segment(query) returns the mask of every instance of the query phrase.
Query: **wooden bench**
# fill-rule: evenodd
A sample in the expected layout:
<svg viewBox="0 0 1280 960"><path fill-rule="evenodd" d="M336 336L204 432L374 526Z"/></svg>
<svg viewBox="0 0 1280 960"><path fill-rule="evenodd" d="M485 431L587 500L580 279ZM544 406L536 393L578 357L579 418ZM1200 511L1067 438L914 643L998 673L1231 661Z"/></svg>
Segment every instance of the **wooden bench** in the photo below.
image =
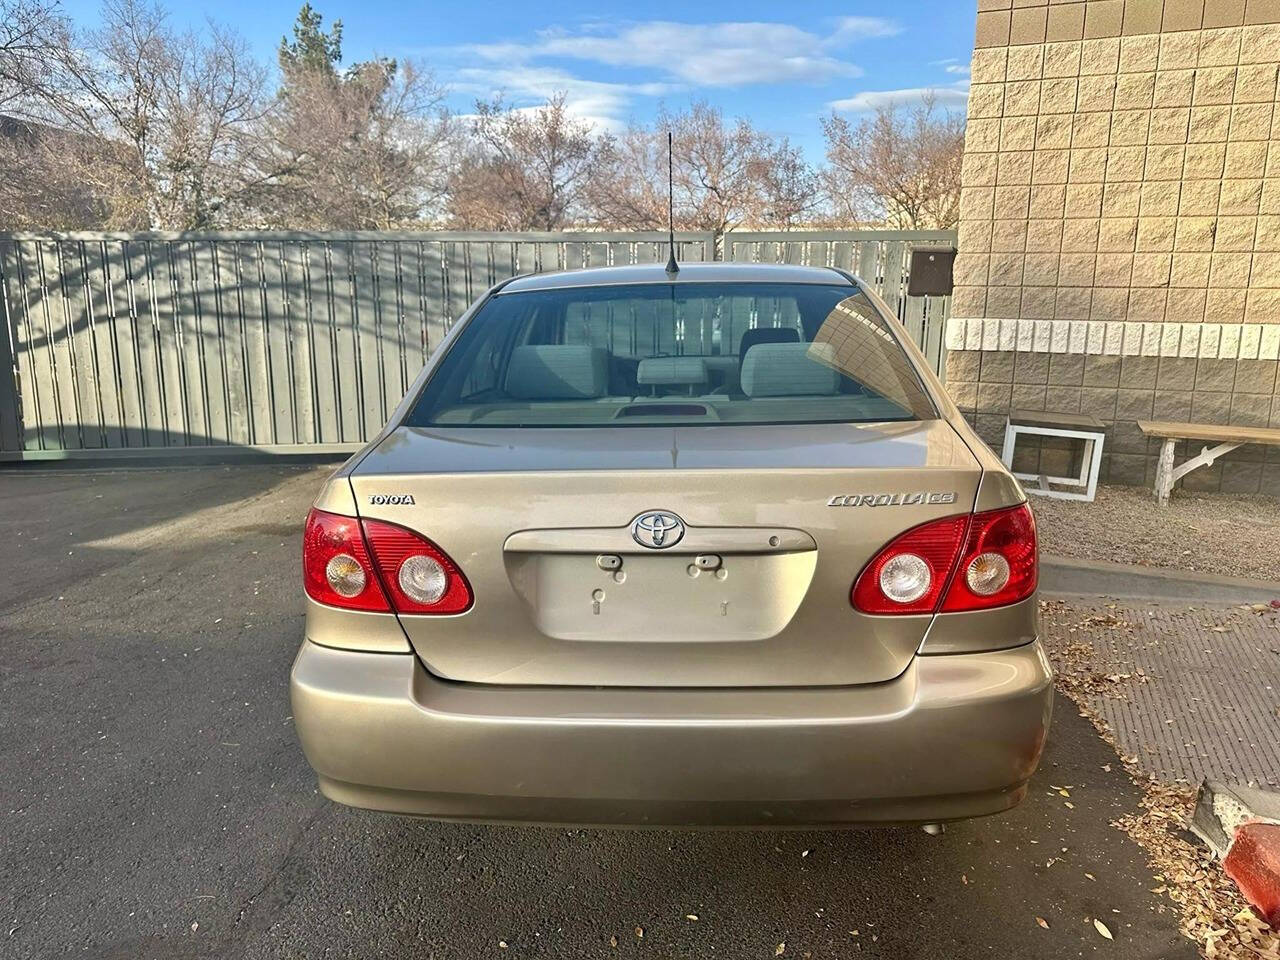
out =
<svg viewBox="0 0 1280 960"><path fill-rule="evenodd" d="M1054 498L1090 501L1094 499L1102 454L1105 426L1099 419L1087 415L1018 410L1011 410L1007 420L1002 457L1004 463L1012 473L1015 447L1018 435L1025 435L1057 437L1083 441L1085 446L1081 459L1081 471L1078 477L1061 477L1038 474L1013 473L1021 480L1035 480L1036 486L1024 486L1026 492ZM1077 488L1083 488L1085 492L1073 492L1052 489L1051 483Z"/></svg>
<svg viewBox="0 0 1280 960"><path fill-rule="evenodd" d="M1158 421L1138 421L1137 425L1146 436L1164 439L1157 469L1154 492L1161 506L1167 506L1174 484L1188 473L1199 467L1210 465L1219 457L1247 443L1254 443L1280 446L1280 429L1243 426L1230 426ZM1184 439L1217 444L1212 447L1204 446L1200 453L1174 467L1174 448L1177 441Z"/></svg>

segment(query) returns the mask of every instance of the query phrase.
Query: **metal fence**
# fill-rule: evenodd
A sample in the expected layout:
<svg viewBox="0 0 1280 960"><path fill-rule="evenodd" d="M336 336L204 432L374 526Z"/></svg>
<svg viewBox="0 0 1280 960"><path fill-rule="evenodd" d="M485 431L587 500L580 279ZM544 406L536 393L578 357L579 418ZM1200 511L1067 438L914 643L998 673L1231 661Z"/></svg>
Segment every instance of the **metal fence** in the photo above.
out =
<svg viewBox="0 0 1280 960"><path fill-rule="evenodd" d="M354 449L380 428L450 324L491 284L520 273L666 260L668 239L662 233L338 233L227 232L195 234L0 234L0 299L7 336L0 336L0 459L53 459L79 455L106 457L169 448L196 452L233 446L283 452ZM732 233L723 240L725 259L831 265L851 269L891 303L939 370L948 299L905 296L910 246L954 243L954 233ZM677 254L684 261L717 259L715 237L708 233L677 233Z"/></svg>

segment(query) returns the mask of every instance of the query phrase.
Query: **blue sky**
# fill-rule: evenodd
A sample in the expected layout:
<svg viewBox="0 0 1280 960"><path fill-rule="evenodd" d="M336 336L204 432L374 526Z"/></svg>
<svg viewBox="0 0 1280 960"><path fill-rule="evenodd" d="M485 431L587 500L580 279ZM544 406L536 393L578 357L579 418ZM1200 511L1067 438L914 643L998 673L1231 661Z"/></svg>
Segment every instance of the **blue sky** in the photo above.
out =
<svg viewBox="0 0 1280 960"><path fill-rule="evenodd" d="M476 99L502 92L513 105L534 104L557 90L566 90L573 110L603 126L622 127L632 118L647 122L662 101L675 109L698 96L775 134L789 136L816 161L822 156L819 118L834 109L855 113L887 96L907 100L926 87L938 90L941 103L962 111L977 7L975 0L910 0L893 4L856 0L833 3L799 0L790 4L752 0L705 2L566 0L558 3L500 2L397 3L390 0L312 0L327 21L343 20L345 58L356 61L375 54L416 59L428 65L451 90L450 106L465 113ZM207 17L239 29L263 58L274 62L274 47L291 26L301 1L285 3L245 0L168 2L176 22L198 25ZM92 22L99 4L93 0L63 0L66 10L82 22Z"/></svg>

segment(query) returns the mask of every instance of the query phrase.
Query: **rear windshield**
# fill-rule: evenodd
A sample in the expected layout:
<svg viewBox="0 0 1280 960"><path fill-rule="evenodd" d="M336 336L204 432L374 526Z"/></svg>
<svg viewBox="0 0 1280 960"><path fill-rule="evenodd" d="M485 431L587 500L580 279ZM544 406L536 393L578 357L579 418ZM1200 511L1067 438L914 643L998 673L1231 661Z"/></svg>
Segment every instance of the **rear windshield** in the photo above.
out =
<svg viewBox="0 0 1280 960"><path fill-rule="evenodd" d="M869 422L932 419L937 415L912 365L874 305L856 288L844 285L677 283L573 288L499 294L488 300L462 331L427 383L406 423L413 426L544 427Z"/></svg>

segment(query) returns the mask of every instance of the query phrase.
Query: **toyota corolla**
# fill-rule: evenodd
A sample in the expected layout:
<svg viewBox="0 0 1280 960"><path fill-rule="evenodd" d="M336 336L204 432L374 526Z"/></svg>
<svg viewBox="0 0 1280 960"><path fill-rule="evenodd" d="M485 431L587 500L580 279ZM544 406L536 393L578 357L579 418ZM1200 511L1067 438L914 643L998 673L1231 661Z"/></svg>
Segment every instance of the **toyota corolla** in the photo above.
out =
<svg viewBox="0 0 1280 960"><path fill-rule="evenodd" d="M1044 746L1052 701L1051 671L1038 637L1036 526L1020 487L964 420L887 305L854 277L830 268L688 263L672 274L655 264L522 277L491 288L454 326L381 433L325 483L304 533L305 637L290 679L298 735L326 796L352 806L444 819L626 825L836 825L937 821L1001 812L1022 799Z"/></svg>

